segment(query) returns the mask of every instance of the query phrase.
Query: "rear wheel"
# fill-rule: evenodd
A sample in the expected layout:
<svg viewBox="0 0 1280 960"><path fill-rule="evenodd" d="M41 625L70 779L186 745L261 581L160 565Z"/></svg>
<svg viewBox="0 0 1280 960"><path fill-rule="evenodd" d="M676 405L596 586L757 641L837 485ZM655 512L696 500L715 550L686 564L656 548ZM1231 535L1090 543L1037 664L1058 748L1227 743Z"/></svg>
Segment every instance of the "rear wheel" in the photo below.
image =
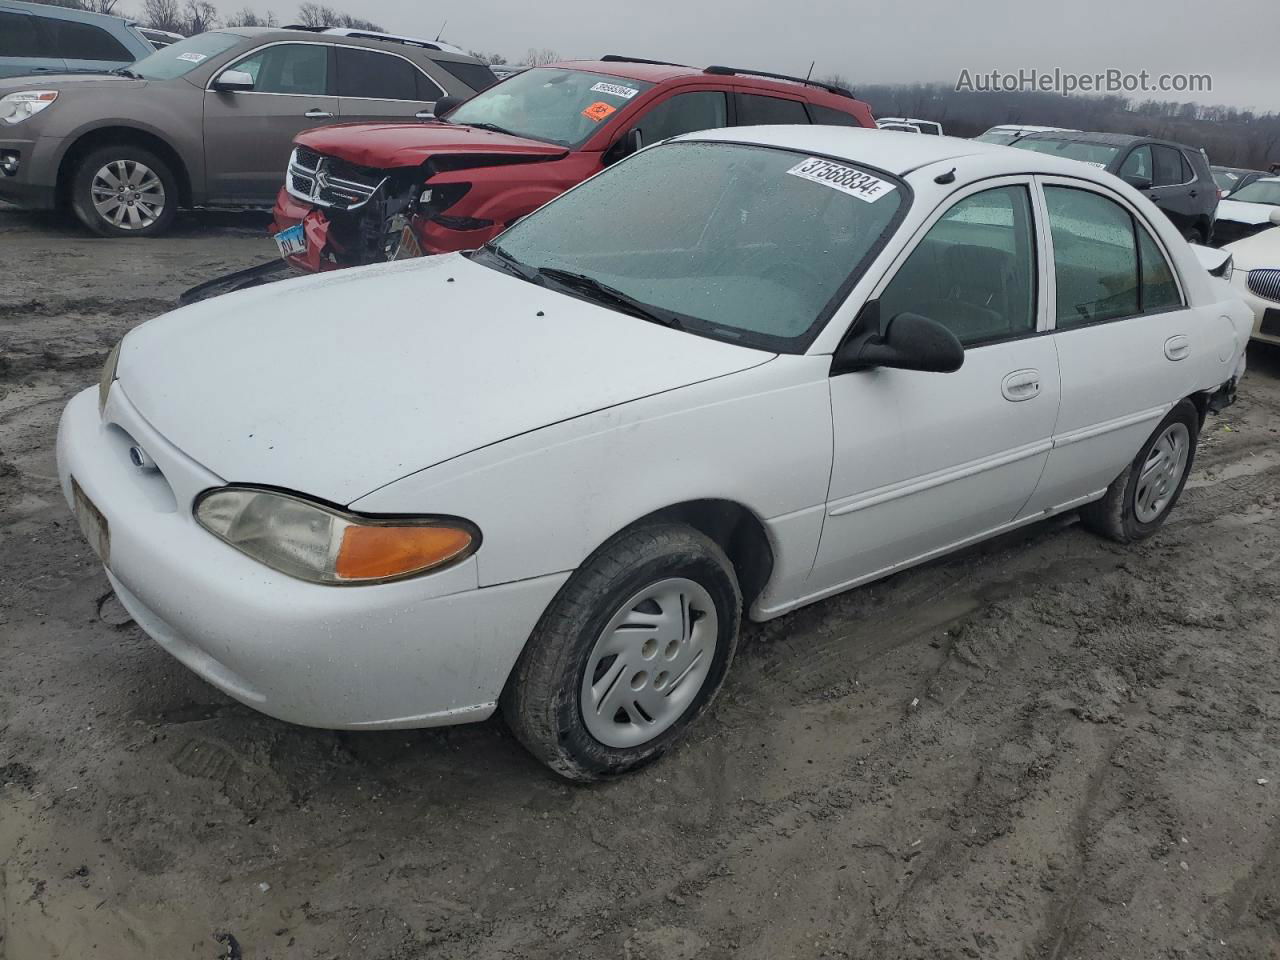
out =
<svg viewBox="0 0 1280 960"><path fill-rule="evenodd" d="M1190 401L1182 400L1166 416L1125 471L1113 481L1104 497L1080 511L1082 523L1091 531L1123 543L1145 539L1157 531L1178 500L1192 468L1200 424L1198 411Z"/></svg>
<svg viewBox="0 0 1280 960"><path fill-rule="evenodd" d="M111 237L152 237L167 231L177 213L178 191L176 179L168 164L154 153L136 146L123 144L96 149L81 160L75 172L72 184L72 208L83 224L100 235Z"/></svg>
<svg viewBox="0 0 1280 960"><path fill-rule="evenodd" d="M657 524L624 531L600 548L568 581L540 620L508 684L502 704L506 720L523 744L538 758L568 780L591 781L621 774L654 760L683 735L719 691L736 649L742 597L730 562L715 541L684 525Z"/></svg>

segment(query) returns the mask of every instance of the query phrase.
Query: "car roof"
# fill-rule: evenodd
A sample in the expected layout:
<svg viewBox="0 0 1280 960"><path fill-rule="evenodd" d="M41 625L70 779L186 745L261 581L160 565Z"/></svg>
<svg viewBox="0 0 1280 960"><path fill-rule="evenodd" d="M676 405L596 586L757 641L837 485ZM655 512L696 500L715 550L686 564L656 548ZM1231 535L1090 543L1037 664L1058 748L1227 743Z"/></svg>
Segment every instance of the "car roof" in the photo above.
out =
<svg viewBox="0 0 1280 960"><path fill-rule="evenodd" d="M829 97L838 97L851 103L864 103L850 92L836 93L825 83L735 68L719 67L700 68L693 66L641 59L631 60L616 55L605 59L560 61L545 66L579 70L658 84L676 79L696 77L725 80L742 85L776 89L780 88L792 89L815 100L822 100Z"/></svg>
<svg viewBox="0 0 1280 960"><path fill-rule="evenodd" d="M684 135L678 140L725 141L778 147L800 152L838 157L900 175L931 164L968 156L991 156L1036 157L1035 161L1020 160L1022 164L1045 162L1045 169L1065 169L1074 174L1078 167L1091 170L1077 161L1031 154L1004 146L946 136L923 136L876 129L822 125L777 125L767 126L723 128Z"/></svg>
<svg viewBox="0 0 1280 960"><path fill-rule="evenodd" d="M392 35L380 36L360 31L350 34L343 32L330 32L330 28L272 27L254 27L237 26L216 28L215 32L235 35L247 38L303 41L309 38L314 42L326 42L344 46L356 46L405 54L414 51L432 60L457 61L480 64L478 59L466 54L461 54L435 46L435 41L412 41Z"/></svg>
<svg viewBox="0 0 1280 960"><path fill-rule="evenodd" d="M0 8L15 10L51 19L59 19L87 23L101 23L105 21L120 25L131 25L135 22L125 17L43 3L32 3L21 0L0 0Z"/></svg>

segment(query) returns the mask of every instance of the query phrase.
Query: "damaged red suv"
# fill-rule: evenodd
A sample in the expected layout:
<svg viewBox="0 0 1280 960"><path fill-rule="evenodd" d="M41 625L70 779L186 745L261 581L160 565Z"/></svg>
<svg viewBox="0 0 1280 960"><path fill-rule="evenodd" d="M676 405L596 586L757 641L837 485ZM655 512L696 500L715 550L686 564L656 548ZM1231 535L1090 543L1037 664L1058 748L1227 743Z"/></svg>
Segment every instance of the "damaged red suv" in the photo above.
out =
<svg viewBox="0 0 1280 960"><path fill-rule="evenodd" d="M771 124L832 124L875 128L869 107L843 88L803 79L716 66L705 69L608 55L599 61L574 61L531 69L505 80L457 106L442 105L442 119L418 123L372 123L325 126L299 135L275 209L276 240L284 257L299 268L314 272L405 257L477 248L523 216L638 148L683 133L720 127Z"/></svg>

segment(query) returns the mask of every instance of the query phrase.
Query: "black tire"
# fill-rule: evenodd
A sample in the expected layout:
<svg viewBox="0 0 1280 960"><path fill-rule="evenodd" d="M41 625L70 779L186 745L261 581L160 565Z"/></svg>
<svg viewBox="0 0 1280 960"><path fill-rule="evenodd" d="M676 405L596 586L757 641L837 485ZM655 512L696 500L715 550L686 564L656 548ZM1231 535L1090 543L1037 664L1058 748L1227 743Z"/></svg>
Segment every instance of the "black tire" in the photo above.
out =
<svg viewBox="0 0 1280 960"><path fill-rule="evenodd" d="M742 599L734 568L720 547L704 534L681 524L658 523L625 530L604 544L570 577L542 616L506 686L501 704L508 725L528 750L558 774L570 780L586 782L615 777L653 761L666 751L705 710L721 687L736 651ZM688 578L706 590L715 606L717 620L716 643L712 661L699 690L673 725L647 742L631 747L608 746L590 734L583 716L582 689L586 668L599 636L629 599L648 585L672 577Z"/></svg>
<svg viewBox="0 0 1280 960"><path fill-rule="evenodd" d="M167 232L176 216L179 200L177 179L168 162L146 149L131 144L121 144L94 149L80 161L74 173L71 188L71 206L78 219L93 232L105 237L155 237ZM100 170L118 161L128 164L140 164L150 169L161 182L164 198L162 207L151 223L130 227L115 224L95 208L92 194L94 178Z"/></svg>
<svg viewBox="0 0 1280 960"><path fill-rule="evenodd" d="M1198 409L1185 398L1176 405L1153 432L1131 464L1112 482L1103 498L1082 508L1080 514L1082 524L1092 532L1120 543L1130 543L1148 538L1160 528L1178 500L1193 467L1200 425ZM1186 465L1172 494L1154 518L1145 522L1139 519L1136 502L1140 472L1155 445L1169 427L1181 422L1188 430L1189 442Z"/></svg>

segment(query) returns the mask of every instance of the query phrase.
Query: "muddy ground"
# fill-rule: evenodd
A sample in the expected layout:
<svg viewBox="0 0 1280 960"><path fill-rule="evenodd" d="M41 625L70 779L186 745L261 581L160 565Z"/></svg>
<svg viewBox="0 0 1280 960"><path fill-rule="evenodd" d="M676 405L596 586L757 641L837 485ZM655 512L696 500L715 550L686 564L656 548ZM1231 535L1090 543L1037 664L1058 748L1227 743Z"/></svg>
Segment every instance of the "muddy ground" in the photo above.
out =
<svg viewBox="0 0 1280 960"><path fill-rule="evenodd" d="M583 788L560 782L527 757L498 722L440 731L347 734L301 729L252 713L189 674L126 619L60 498L52 442L61 404L93 380L108 349L128 327L166 309L185 286L272 255L261 218L190 216L164 241L98 241L55 219L0 212L0 954L7 960L181 958L698 958L1280 958L1280 354L1255 348L1239 404L1208 423L1195 476L1169 526L1150 543L1125 549L1092 537L1069 520L1055 521L750 630L719 704L684 745L658 765L611 785Z"/></svg>

